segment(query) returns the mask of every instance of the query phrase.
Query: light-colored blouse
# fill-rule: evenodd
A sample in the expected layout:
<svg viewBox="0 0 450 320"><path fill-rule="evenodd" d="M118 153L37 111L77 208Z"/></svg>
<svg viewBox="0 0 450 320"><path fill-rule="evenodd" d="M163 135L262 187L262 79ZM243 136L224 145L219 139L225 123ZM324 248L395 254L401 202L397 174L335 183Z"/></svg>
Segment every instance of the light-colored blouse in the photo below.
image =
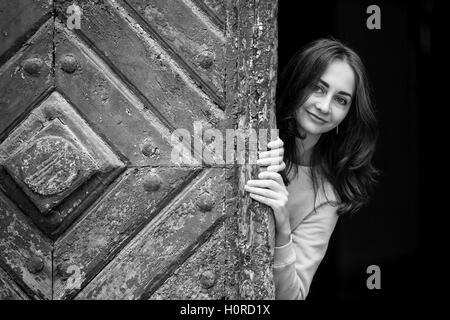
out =
<svg viewBox="0 0 450 320"><path fill-rule="evenodd" d="M314 193L312 181L309 175L311 167L299 166L298 174L287 187L288 193L288 208L290 215L291 235L290 240L285 246L275 247L273 272L274 276L276 299L289 300L306 298L314 275L326 252L330 238L338 219L337 210L337 198L331 185L328 181L323 182L324 190L320 187L317 191L317 197L315 201L316 211L314 211Z"/></svg>

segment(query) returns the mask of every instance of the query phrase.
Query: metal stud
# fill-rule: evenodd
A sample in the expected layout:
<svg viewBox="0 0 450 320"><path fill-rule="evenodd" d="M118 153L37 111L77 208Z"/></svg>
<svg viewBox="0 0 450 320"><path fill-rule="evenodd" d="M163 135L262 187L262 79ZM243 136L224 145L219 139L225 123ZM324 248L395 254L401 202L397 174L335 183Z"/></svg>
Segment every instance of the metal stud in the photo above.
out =
<svg viewBox="0 0 450 320"><path fill-rule="evenodd" d="M77 68L78 63L77 62L76 58L71 54L67 54L62 57L61 62L60 60L62 70L68 73L73 73Z"/></svg>
<svg viewBox="0 0 450 320"><path fill-rule="evenodd" d="M144 155L148 157L159 156L160 154L159 148L156 146L155 146L150 142L146 142L142 145L142 149L141 150Z"/></svg>
<svg viewBox="0 0 450 320"><path fill-rule="evenodd" d="M39 57L35 57L25 60L23 67L24 69L29 75L34 76L38 76L43 65L43 60Z"/></svg>
<svg viewBox="0 0 450 320"><path fill-rule="evenodd" d="M215 284L216 276L214 272L210 270L205 270L200 276L200 282L202 286L203 287L207 289L208 288L210 288Z"/></svg>
<svg viewBox="0 0 450 320"><path fill-rule="evenodd" d="M144 189L149 192L154 192L158 190L162 184L162 180L160 176L158 174L151 172L145 178L143 184Z"/></svg>
<svg viewBox="0 0 450 320"><path fill-rule="evenodd" d="M208 69L213 65L214 59L214 54L211 52L207 51L203 51L198 57L198 62L200 66L204 69Z"/></svg>
<svg viewBox="0 0 450 320"><path fill-rule="evenodd" d="M66 261L59 264L56 269L57 273L60 275L63 280L68 278L71 274L68 271L69 266L70 266L69 262L66 262Z"/></svg>
<svg viewBox="0 0 450 320"><path fill-rule="evenodd" d="M26 266L29 272L33 274L36 274L42 271L44 267L44 262L42 258L38 256L33 256L27 261Z"/></svg>
<svg viewBox="0 0 450 320"><path fill-rule="evenodd" d="M204 212L209 211L211 211L215 204L214 198L211 194L207 193L203 193L197 198L196 205L198 206L200 210Z"/></svg>

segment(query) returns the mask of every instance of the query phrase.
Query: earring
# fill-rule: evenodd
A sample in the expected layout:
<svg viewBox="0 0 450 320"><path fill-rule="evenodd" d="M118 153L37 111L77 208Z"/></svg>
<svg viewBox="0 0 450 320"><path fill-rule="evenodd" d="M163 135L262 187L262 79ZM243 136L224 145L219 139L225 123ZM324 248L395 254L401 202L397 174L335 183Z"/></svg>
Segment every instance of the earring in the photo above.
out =
<svg viewBox="0 0 450 320"><path fill-rule="evenodd" d="M339 134L338 127L337 125L336 128L336 134Z"/></svg>

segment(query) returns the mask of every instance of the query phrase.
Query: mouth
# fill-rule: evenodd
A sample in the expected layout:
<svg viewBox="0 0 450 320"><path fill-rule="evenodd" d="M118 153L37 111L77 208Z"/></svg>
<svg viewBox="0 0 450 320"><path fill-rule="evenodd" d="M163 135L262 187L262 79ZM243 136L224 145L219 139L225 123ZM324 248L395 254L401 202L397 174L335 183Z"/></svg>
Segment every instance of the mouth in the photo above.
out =
<svg viewBox="0 0 450 320"><path fill-rule="evenodd" d="M328 122L327 121L320 117L308 111L306 112L314 119L315 119L320 122L324 123Z"/></svg>

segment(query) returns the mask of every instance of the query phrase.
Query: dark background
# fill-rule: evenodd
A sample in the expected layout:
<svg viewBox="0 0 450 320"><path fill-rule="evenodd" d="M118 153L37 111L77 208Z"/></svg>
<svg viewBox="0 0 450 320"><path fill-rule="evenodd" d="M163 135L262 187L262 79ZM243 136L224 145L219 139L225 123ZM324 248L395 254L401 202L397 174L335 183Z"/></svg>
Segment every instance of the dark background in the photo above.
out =
<svg viewBox="0 0 450 320"><path fill-rule="evenodd" d="M424 246L425 212L431 213L428 204L434 201L428 197L427 178L423 169L426 153L419 151L426 148L421 137L429 117L424 106L430 103L428 87L433 94L431 72L432 35L433 27L432 13L437 4L432 1L353 1L347 0L325 1L292 1L280 0L278 18L279 46L279 72L286 65L291 56L301 47L310 41L318 38L332 36L344 42L360 54L366 66L373 89L380 134L374 165L383 172L374 196L367 206L354 215L341 217L332 236L327 253L318 270L311 285L308 300L333 299L393 299L422 297L426 293L422 290L429 280L427 265L433 263L432 253ZM370 30L366 27L367 7L374 4L381 8L381 30ZM369 265L378 265L381 270L381 290L369 290L365 284L369 275L366 271Z"/></svg>

